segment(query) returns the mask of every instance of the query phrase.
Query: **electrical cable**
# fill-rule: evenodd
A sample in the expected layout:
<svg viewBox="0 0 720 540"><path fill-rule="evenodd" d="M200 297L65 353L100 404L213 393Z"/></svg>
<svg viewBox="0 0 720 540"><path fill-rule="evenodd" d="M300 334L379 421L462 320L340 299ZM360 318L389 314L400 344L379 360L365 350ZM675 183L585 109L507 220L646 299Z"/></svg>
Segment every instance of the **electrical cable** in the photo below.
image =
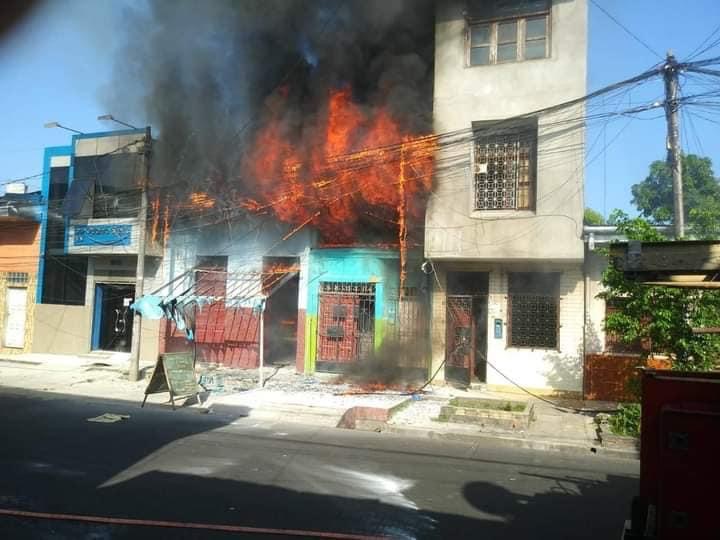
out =
<svg viewBox="0 0 720 540"><path fill-rule="evenodd" d="M604 8L595 0L590 0L594 5L616 24L636 41L655 56L662 58L660 54L651 47L643 40L634 33L626 26Z"/></svg>

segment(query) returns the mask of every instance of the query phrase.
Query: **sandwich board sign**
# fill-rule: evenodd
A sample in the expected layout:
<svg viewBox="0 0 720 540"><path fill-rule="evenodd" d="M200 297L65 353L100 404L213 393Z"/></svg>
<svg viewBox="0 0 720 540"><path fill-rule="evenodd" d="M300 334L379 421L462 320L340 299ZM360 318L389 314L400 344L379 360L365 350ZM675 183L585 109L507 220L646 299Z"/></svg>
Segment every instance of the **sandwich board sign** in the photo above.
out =
<svg viewBox="0 0 720 540"><path fill-rule="evenodd" d="M149 394L169 392L173 410L175 410L174 398L195 395L200 403L199 388L194 369L193 354L181 352L179 353L166 353L160 354L145 392L145 396L142 403L143 408Z"/></svg>

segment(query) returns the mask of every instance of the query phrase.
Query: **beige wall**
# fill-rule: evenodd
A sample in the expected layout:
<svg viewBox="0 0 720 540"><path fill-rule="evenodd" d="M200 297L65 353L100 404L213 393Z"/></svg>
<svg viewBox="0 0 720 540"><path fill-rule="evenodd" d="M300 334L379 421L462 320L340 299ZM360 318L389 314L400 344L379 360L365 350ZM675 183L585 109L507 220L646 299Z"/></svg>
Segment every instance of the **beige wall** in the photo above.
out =
<svg viewBox="0 0 720 540"><path fill-rule="evenodd" d="M85 305L81 306L70 306L50 304L38 304L35 311L32 352L58 354L84 354L90 352L95 285L99 283L110 283L135 285L135 277L112 275L121 268L128 269L134 274L135 268L135 257L126 259L124 265L112 265L110 259L118 257L96 257L89 258ZM157 359L159 343L159 321L145 320L142 327L141 338L141 360L150 362ZM151 292L157 281L162 279L162 264L157 264L149 257L146 263L145 293Z"/></svg>
<svg viewBox="0 0 720 540"><path fill-rule="evenodd" d="M596 297L603 289L601 283L602 273L607 265L607 257L591 250L586 253L586 259L585 263L588 282L587 297L587 307L586 318L587 322L586 331L586 353L598 353L605 351L605 333L604 329L605 309L605 300Z"/></svg>
<svg viewBox="0 0 720 540"><path fill-rule="evenodd" d="M35 316L32 351L36 353L67 354L80 354L89 352L91 332L91 317L92 311L89 306L70 306L50 304L37 304L35 308Z"/></svg>
<svg viewBox="0 0 720 540"><path fill-rule="evenodd" d="M551 57L543 59L497 65L465 67L466 23L462 15L463 2L448 3L439 9L436 27L435 85L434 90L434 129L437 134L455 133L452 137L441 137L437 159L435 186L426 213L425 253L434 259L526 260L581 261L583 256L582 235L584 152L583 105L578 105L538 116L537 202L535 211L473 211L472 122L503 119L532 112L583 96L586 91L587 6L585 0L555 0L551 14Z"/></svg>
<svg viewBox="0 0 720 540"><path fill-rule="evenodd" d="M584 288L582 264L551 264L535 265L499 264L435 263L438 280L434 285L432 300L432 372L436 370L445 358L446 338L445 332L446 324L446 272L451 270L489 272L488 319L488 361L509 378L527 388L546 390L582 391ZM560 322L558 350L528 349L507 347L507 313L508 275L510 271L539 272L561 272L560 285ZM511 386L510 382L489 365L487 371L487 384L500 386ZM500 319L503 323L503 335L501 339L494 338L494 319ZM442 381L443 369L437 378Z"/></svg>

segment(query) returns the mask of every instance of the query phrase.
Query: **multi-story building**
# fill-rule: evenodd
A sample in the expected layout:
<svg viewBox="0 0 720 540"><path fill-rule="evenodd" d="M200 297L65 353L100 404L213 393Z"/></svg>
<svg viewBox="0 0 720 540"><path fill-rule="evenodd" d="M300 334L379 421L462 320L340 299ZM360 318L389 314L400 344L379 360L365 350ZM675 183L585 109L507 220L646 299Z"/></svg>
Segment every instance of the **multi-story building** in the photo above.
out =
<svg viewBox="0 0 720 540"><path fill-rule="evenodd" d="M43 200L33 345L32 351L40 353L80 354L96 350L129 352L132 337L133 317L129 307L135 298L136 270L139 234L140 195L145 168L144 161L145 130L118 131L74 135L70 146L46 148L41 189ZM146 292L152 289L160 268L161 245L148 226L146 273ZM149 359L157 354L157 321L147 321L143 328L142 355Z"/></svg>
<svg viewBox="0 0 720 540"><path fill-rule="evenodd" d="M432 298L432 371L446 363L439 376L465 383L476 381L507 387L513 382L529 388L580 391L584 344L583 211L584 140L582 101L571 103L586 94L587 5L585 0L469 1L443 2L437 10L434 94L434 130L440 136L435 185L426 213L425 255L432 264L435 277Z"/></svg>

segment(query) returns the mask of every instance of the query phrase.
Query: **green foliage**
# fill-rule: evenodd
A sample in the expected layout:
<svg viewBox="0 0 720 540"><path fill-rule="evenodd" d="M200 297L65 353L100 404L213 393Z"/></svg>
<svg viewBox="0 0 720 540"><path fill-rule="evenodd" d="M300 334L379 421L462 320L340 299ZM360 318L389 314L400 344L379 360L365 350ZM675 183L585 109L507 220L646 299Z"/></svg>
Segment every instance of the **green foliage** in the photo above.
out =
<svg viewBox="0 0 720 540"><path fill-rule="evenodd" d="M639 342L650 343L651 347L647 353L661 353L670 355L675 369L690 370L706 370L711 368L720 357L720 336L711 334L692 334L692 327L720 326L720 291L714 291L648 286L626 279L622 271L610 263L603 274L602 281L605 291L598 296L621 307L618 311L608 314L605 321L605 330L614 334L627 344ZM665 239L643 218L631 218L616 210L612 216L619 231L630 240L657 241Z"/></svg>
<svg viewBox="0 0 720 540"><path fill-rule="evenodd" d="M638 437L640 433L641 415L641 406L638 404L620 404L618 412L610 417L609 422L612 432L617 435Z"/></svg>
<svg viewBox="0 0 720 540"><path fill-rule="evenodd" d="M694 237L702 239L720 238L720 183L714 174L711 159L691 154L682 156L683 174L683 195L685 215ZM633 202L642 216L657 224L666 224L672 221L673 211L672 174L670 168L665 161L654 161L650 166L649 175L641 182L632 186Z"/></svg>
<svg viewBox="0 0 720 540"><path fill-rule="evenodd" d="M587 225L603 225L605 221L603 215L591 208L586 208L584 212L584 223Z"/></svg>

